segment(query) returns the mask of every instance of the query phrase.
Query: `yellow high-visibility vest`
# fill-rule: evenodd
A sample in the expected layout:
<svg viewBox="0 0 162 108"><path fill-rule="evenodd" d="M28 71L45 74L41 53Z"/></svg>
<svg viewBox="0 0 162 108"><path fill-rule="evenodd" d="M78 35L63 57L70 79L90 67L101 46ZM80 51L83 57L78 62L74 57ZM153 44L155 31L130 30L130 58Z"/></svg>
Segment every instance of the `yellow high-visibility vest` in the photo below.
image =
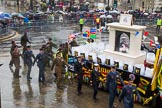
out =
<svg viewBox="0 0 162 108"><path fill-rule="evenodd" d="M100 21L100 19L98 17L96 20L96 23L99 23Z"/></svg>
<svg viewBox="0 0 162 108"><path fill-rule="evenodd" d="M158 19L157 21L157 25L161 25L162 21L161 19Z"/></svg>
<svg viewBox="0 0 162 108"><path fill-rule="evenodd" d="M84 24L84 19L82 17L79 21L80 24Z"/></svg>

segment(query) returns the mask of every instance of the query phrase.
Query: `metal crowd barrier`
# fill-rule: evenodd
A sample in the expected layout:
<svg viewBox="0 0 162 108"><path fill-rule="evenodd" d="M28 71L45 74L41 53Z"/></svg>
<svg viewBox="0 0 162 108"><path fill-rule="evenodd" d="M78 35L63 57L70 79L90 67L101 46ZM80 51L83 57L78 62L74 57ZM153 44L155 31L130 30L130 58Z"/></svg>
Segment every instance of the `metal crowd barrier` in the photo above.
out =
<svg viewBox="0 0 162 108"><path fill-rule="evenodd" d="M55 25L58 26L56 25L60 26L64 26L62 27L66 26L69 27L70 26L74 26L79 25L79 20L74 20L76 19L72 20L64 19L59 20L61 19L57 19L53 20L32 20L27 23L23 22L24 23L11 23L10 26L11 28L20 27L36 27L47 26L51 26ZM93 19L85 19L85 25L95 25L95 20ZM111 22L118 22L118 20L116 19L112 19Z"/></svg>
<svg viewBox="0 0 162 108"><path fill-rule="evenodd" d="M147 26L156 25L156 20L154 19L136 19L134 22L134 24L138 25L142 25Z"/></svg>
<svg viewBox="0 0 162 108"><path fill-rule="evenodd" d="M64 19L60 19L48 20L47 19L41 20L32 20L27 23L23 22L19 23L10 23L10 28L14 29L18 29L21 28L19 29L25 28L23 29L30 28L51 28L55 26L64 27L79 26L79 20L76 20L75 18L72 20L67 19L69 18L62 18ZM136 19L133 23L137 25L142 25L147 26L154 25L156 24L156 20L152 19ZM95 20L93 19L85 19L85 21L84 25L87 26L91 26L91 27L96 25L95 22ZM105 19L105 22L109 23L114 22L119 22L119 20L117 19Z"/></svg>
<svg viewBox="0 0 162 108"><path fill-rule="evenodd" d="M2 37L8 34L10 31L9 27L4 27L6 28L0 28L0 37Z"/></svg>

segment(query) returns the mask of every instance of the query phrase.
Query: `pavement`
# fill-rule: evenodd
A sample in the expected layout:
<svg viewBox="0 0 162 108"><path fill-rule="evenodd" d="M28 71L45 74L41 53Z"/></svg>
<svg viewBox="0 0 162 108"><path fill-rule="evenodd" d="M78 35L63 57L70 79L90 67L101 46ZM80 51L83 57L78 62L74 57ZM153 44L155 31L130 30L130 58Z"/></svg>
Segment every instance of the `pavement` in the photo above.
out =
<svg viewBox="0 0 162 108"><path fill-rule="evenodd" d="M11 40L17 38L20 34L18 32L11 30L11 32L9 34L1 36L0 39L0 43L3 42Z"/></svg>

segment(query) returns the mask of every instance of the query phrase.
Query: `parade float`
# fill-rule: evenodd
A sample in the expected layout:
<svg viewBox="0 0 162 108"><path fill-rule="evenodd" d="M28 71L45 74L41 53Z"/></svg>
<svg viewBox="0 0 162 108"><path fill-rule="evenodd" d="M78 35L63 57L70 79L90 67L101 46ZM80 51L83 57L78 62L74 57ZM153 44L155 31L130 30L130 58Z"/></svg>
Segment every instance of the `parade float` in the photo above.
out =
<svg viewBox="0 0 162 108"><path fill-rule="evenodd" d="M141 42L144 37L143 38L144 30L147 28L144 26L132 25L132 16L130 15L121 15L120 18L120 22L118 23L109 23L108 25L110 29L109 30L109 42L108 44L101 42L97 42L81 45L76 47L72 47L72 54L70 55L69 56L68 60L69 64L73 65L76 61L76 57L82 55L83 58L86 65L89 69L88 70L84 68L83 67L84 75L84 82L89 85L90 76L91 72L93 69L93 64L96 63L100 64L99 69L100 74L101 72L99 88L103 90L106 90L105 81L106 83L106 77L108 73L110 70L111 65L115 65L117 67L117 71L119 72L123 79L126 85L127 81L124 80L126 80L132 73L135 77L134 86L136 86L138 91L139 91L142 98L141 99L141 104L151 105L154 106L159 104L162 100L162 80L161 53L161 49L156 50L156 56L154 53L150 53L143 51L141 51ZM118 93L120 93L123 86L118 81ZM84 36L88 36L86 34L90 35L89 31L88 33L84 33ZM134 100L137 101L137 98L135 94L134 96ZM72 68L68 70L72 72L73 72L73 68ZM159 38L161 45L162 43L162 39L160 40ZM93 29L93 35L92 35L94 38L94 31Z"/></svg>

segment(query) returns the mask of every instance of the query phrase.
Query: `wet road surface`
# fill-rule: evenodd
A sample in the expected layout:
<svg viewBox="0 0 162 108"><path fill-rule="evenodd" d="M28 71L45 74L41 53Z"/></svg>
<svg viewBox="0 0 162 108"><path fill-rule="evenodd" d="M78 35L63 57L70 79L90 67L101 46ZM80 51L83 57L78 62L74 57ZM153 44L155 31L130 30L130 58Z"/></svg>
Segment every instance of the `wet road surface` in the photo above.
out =
<svg viewBox="0 0 162 108"><path fill-rule="evenodd" d="M2 108L108 108L108 93L101 91L100 90L97 97L99 99L95 104L92 99L93 90L90 86L86 85L83 86L83 93L81 96L77 96L76 93L76 82L75 80L71 81L73 82L72 84L69 80L65 80L64 85L65 83L66 88L63 90L57 89L56 85L53 78L53 75L49 68L46 68L46 84L44 85L40 83L38 83L38 69L36 65L32 68L32 70L31 75L32 79L29 83L26 79L26 72L23 67L20 70L20 72L21 78L17 79L13 78L13 74L8 65L10 59L9 54L5 54L5 56L1 56L0 59L1 63L4 63L2 67L0 67L0 76L1 92L2 104ZM147 107L136 105L135 104L135 108L145 108ZM117 108L123 108L121 103ZM116 97L116 102L118 103L117 99ZM37 50L35 53L36 54Z"/></svg>
<svg viewBox="0 0 162 108"><path fill-rule="evenodd" d="M83 95L80 96L76 95L76 82L74 79L72 82L68 80L65 80L65 89L61 90L57 89L56 85L54 81L53 72L51 72L50 68L46 68L45 74L46 76L46 84L44 85L38 82L38 68L36 64L35 65L32 69L31 75L32 79L29 83L27 80L26 70L23 66L23 63L21 59L21 63L22 69L21 67L20 72L21 78L17 79L13 79L13 72L14 68L13 66L13 70L9 68L9 63L10 59L9 48L11 46L10 41L8 41L0 44L0 63L3 63L3 65L0 69L0 84L1 92L2 108L108 108L108 93L103 91L99 91L98 96L98 100L95 104L92 99L93 90L91 86L85 85L83 87ZM61 30L49 32L37 32L29 31L29 37L32 42L31 46L33 47L35 56L38 52L38 49L41 45L45 43L49 37L56 37L56 40L59 40L59 42L66 41L67 39L67 35L73 32L73 30L64 28L66 29L62 30ZM99 41L108 43L108 34L102 34L98 33L98 39L95 41ZM117 97L115 101L118 104L117 108L123 108L123 104L118 102L118 101ZM135 104L135 108L149 108L138 104ZM81 38L78 38L79 43L82 43L86 41L86 39L79 37ZM16 42L20 45L20 38L16 38Z"/></svg>

